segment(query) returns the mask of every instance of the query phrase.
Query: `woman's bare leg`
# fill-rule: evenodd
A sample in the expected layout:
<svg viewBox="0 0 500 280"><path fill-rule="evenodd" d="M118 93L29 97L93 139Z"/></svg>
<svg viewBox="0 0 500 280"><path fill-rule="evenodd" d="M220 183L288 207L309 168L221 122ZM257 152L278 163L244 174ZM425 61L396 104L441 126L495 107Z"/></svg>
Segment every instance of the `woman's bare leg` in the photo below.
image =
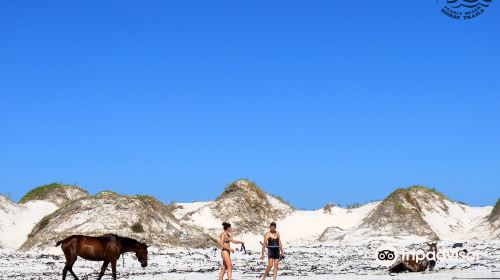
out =
<svg viewBox="0 0 500 280"><path fill-rule="evenodd" d="M232 278L232 264L229 252L225 251L223 251L222 254L224 270L225 271L223 273L221 269L221 277L223 277L218 279L222 280L223 279L224 273L225 272L227 272L228 278L228 280L231 280Z"/></svg>
<svg viewBox="0 0 500 280"><path fill-rule="evenodd" d="M226 272L227 268L224 258L224 251L222 251L221 254L222 261L221 270L219 276L219 280L223 280L225 272Z"/></svg>
<svg viewBox="0 0 500 280"><path fill-rule="evenodd" d="M226 267L224 263L223 263L221 267L221 270L219 276L219 280L223 280L224 275L226 270Z"/></svg>
<svg viewBox="0 0 500 280"><path fill-rule="evenodd" d="M228 280L232 280L232 271L233 267L232 265L232 261L230 257L230 253L228 252L226 252L225 256L226 268L227 272Z"/></svg>
<svg viewBox="0 0 500 280"><path fill-rule="evenodd" d="M273 259L269 259L268 264L268 266L267 266L263 276L262 280L265 280L268 274L269 273L273 266Z"/></svg>
<svg viewBox="0 0 500 280"><path fill-rule="evenodd" d="M229 263L227 271L228 279L228 280L232 280L232 269L233 271L232 261L228 255Z"/></svg>
<svg viewBox="0 0 500 280"><path fill-rule="evenodd" d="M274 264L273 275L273 279L275 280L277 279L278 269L279 263L279 259L274 259Z"/></svg>

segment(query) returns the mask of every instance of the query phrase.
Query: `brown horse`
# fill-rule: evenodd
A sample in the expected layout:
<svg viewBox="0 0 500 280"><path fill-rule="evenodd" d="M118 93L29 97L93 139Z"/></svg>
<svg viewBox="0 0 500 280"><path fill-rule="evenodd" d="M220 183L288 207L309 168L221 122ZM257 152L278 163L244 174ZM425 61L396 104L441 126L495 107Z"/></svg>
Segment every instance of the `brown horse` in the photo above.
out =
<svg viewBox="0 0 500 280"><path fill-rule="evenodd" d="M68 270L76 280L78 280L78 278L73 271L72 268L78 256L90 261L104 261L98 279L100 280L104 274L110 262L111 263L112 269L113 279L117 280L116 271L116 265L117 261L121 255L127 252L135 252L136 256L142 267L146 267L148 262L148 256L147 245L130 238L121 237L116 235L109 234L97 237L93 237L78 235L73 235L68 237L63 240L56 243L56 246L63 245L61 247L64 253L66 259L66 263L63 271L63 275L62 279L65 280Z"/></svg>
<svg viewBox="0 0 500 280"><path fill-rule="evenodd" d="M394 264L388 268L389 273L412 272L422 272L428 269L431 271L433 270L436 264L437 248L437 243L428 243L429 249L423 252L423 259L418 259L417 261L417 256L414 255L400 256ZM433 256L430 260L427 256Z"/></svg>

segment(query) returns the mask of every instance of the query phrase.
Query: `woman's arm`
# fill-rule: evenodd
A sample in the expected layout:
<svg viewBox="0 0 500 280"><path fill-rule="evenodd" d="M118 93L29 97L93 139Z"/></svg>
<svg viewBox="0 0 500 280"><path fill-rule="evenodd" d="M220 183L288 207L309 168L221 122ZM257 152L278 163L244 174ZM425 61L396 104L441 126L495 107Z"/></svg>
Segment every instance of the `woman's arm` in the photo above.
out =
<svg viewBox="0 0 500 280"><path fill-rule="evenodd" d="M239 241L231 238L229 239L230 241L231 242L235 244L244 244L244 242L243 241Z"/></svg>
<svg viewBox="0 0 500 280"><path fill-rule="evenodd" d="M262 259L264 259L265 255L265 249L267 245L268 235L268 234L267 232L264 236L264 240L262 244Z"/></svg>
<svg viewBox="0 0 500 280"><path fill-rule="evenodd" d="M283 255L284 257L285 253L282 246L281 238L279 232L277 232L277 234L279 245L280 250L282 255Z"/></svg>

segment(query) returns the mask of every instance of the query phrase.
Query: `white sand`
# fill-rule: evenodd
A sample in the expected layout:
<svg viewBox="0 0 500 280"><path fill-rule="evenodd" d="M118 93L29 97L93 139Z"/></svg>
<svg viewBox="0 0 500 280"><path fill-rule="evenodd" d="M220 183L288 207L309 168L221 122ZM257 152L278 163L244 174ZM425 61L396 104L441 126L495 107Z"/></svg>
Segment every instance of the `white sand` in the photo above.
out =
<svg viewBox="0 0 500 280"><path fill-rule="evenodd" d="M1 204L0 211L0 246L6 248L17 248L22 245L33 228L35 224L39 222L43 217L53 212L58 208L55 204L43 201L30 201L25 204L19 205L12 202L4 197L0 199Z"/></svg>
<svg viewBox="0 0 500 280"><path fill-rule="evenodd" d="M361 244L356 245L339 243L332 246L324 246L320 245L293 247L288 248L288 257L280 263L279 279L292 280L304 279L308 280L329 279L358 279L362 280L377 279L398 279L407 280L426 279L447 280L456 277L480 277L485 278L499 277L500 263L498 252L499 241L491 241L471 242L466 245L468 250L484 252L485 256L477 260L467 260L456 262L437 261L436 272L414 273L406 273L390 276L371 258L378 246L367 239ZM214 254L209 250L195 249L191 250L183 249L159 249L151 248L148 267L143 269L130 253L125 255L125 267L120 259L118 263L118 273L119 279L150 279L154 280L167 279L216 279L217 274L220 267L220 251ZM0 279L59 279L64 265L64 258L60 248L51 248L47 251L20 253L9 251L0 251ZM266 265L259 259L260 253L252 250L248 256L238 252L232 255L234 267L234 279L259 279ZM75 273L82 279L95 279L99 270L101 263L79 259L74 266ZM452 243L440 242L438 249L443 250L450 247ZM110 269L103 279L110 279Z"/></svg>
<svg viewBox="0 0 500 280"><path fill-rule="evenodd" d="M445 202L448 207L448 213L436 207L435 211L429 212L424 209L424 219L442 240L455 241L460 241L474 239L486 239L490 238L488 229L486 227L485 222L485 217L491 213L493 207L472 207L455 202L445 201Z"/></svg>

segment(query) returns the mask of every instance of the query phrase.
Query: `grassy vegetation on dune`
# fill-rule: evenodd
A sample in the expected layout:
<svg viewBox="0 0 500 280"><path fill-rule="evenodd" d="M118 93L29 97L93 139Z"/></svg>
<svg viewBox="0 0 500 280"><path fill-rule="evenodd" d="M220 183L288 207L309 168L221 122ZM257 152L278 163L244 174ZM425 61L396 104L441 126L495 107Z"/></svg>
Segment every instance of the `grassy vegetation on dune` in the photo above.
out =
<svg viewBox="0 0 500 280"><path fill-rule="evenodd" d="M50 222L52 218L56 216L56 213L60 210L56 210L56 211L44 217L39 221L28 235L28 239L29 239L33 237L40 231L46 227Z"/></svg>
<svg viewBox="0 0 500 280"><path fill-rule="evenodd" d="M363 204L358 202L354 202L356 203L346 204L345 208L348 209L352 209L361 208L359 207L363 206Z"/></svg>
<svg viewBox="0 0 500 280"><path fill-rule="evenodd" d="M6 198L11 201L13 201L11 195L12 197L11 193L6 193L0 192L0 196L2 196Z"/></svg>
<svg viewBox="0 0 500 280"><path fill-rule="evenodd" d="M98 196L104 194L108 194L117 195L119 194L115 192L110 190L105 190L101 191L95 194L97 195L94 196Z"/></svg>
<svg viewBox="0 0 500 280"><path fill-rule="evenodd" d="M500 198L499 198L496 203L494 207L493 212L500 212Z"/></svg>
<svg viewBox="0 0 500 280"><path fill-rule="evenodd" d="M269 194L270 195L278 200L282 203L291 207L294 208L291 203L287 200L286 200L280 196L279 195Z"/></svg>
<svg viewBox="0 0 500 280"><path fill-rule="evenodd" d="M424 186L420 185L416 185L408 188L408 190L420 190L429 192L433 193L438 196L442 198L447 198L446 195L435 188L431 188Z"/></svg>
<svg viewBox="0 0 500 280"><path fill-rule="evenodd" d="M498 221L500 218L500 198L499 198L494 206L492 211L488 217L488 220L493 223L494 222Z"/></svg>
<svg viewBox="0 0 500 280"><path fill-rule="evenodd" d="M440 208L447 213L448 211L448 206L444 201L449 200L443 193L434 188L430 188L423 186L419 185L415 185L407 188L399 188L392 192L381 204L385 204L392 203L396 212L400 214L404 214L408 212L413 207L407 207L410 205L414 207L418 212L425 210L432 210L434 205Z"/></svg>
<svg viewBox="0 0 500 280"><path fill-rule="evenodd" d="M331 213L332 210L336 205L332 203L328 203L323 207L323 211L326 213Z"/></svg>
<svg viewBox="0 0 500 280"><path fill-rule="evenodd" d="M435 188L431 188L424 186L419 185L415 185L407 188L399 188L392 192L388 197L389 198L393 197L399 194L401 194L409 198L410 194L409 191L422 191L427 193L431 193L437 195L439 198L444 199L448 199L445 194L439 191Z"/></svg>
<svg viewBox="0 0 500 280"><path fill-rule="evenodd" d="M152 201L156 201L158 200L154 197L149 195L143 195L137 194L136 197L143 202L148 203L146 202Z"/></svg>
<svg viewBox="0 0 500 280"><path fill-rule="evenodd" d="M407 189L401 188L399 188L392 192L382 203L383 204L387 204L392 203L396 212L400 214L404 214L408 212L408 209L401 203L406 202L412 205L417 208L420 212L420 207L418 203L415 199L411 194L409 190L414 189L417 187L411 187Z"/></svg>
<svg viewBox="0 0 500 280"><path fill-rule="evenodd" d="M254 182L245 178L241 179L239 179L231 183L226 187L222 193L217 199L221 198L233 192L240 190L240 188L238 184L238 182L245 182L248 187L257 194L258 197L262 199L266 199L266 195L258 185Z"/></svg>
<svg viewBox="0 0 500 280"><path fill-rule="evenodd" d="M409 192L410 189L414 187L411 187L407 189L403 188L399 188L393 191L384 201L392 201L399 198L400 196L405 198L408 200L412 200L411 194Z"/></svg>
<svg viewBox="0 0 500 280"><path fill-rule="evenodd" d="M139 222L134 223L131 227L131 230L135 233L143 233L144 231L143 225Z"/></svg>
<svg viewBox="0 0 500 280"><path fill-rule="evenodd" d="M44 185L31 190L32 191L30 191L22 197L19 203L24 203L30 200L31 199L36 197L42 193L47 191L50 190L58 188L63 188L61 187L65 186L59 183L52 183L50 184Z"/></svg>
<svg viewBox="0 0 500 280"><path fill-rule="evenodd" d="M242 178L235 181L229 184L224 190L220 196L215 199L218 200L227 195L237 191L241 190L239 183L241 182L245 183L248 189L249 189L256 194L259 199L266 201L267 199L267 195L269 195L275 198L281 202L293 208L293 207L290 202L284 199L280 196L268 193L266 195L266 192L261 189L255 182L250 180L246 178Z"/></svg>

